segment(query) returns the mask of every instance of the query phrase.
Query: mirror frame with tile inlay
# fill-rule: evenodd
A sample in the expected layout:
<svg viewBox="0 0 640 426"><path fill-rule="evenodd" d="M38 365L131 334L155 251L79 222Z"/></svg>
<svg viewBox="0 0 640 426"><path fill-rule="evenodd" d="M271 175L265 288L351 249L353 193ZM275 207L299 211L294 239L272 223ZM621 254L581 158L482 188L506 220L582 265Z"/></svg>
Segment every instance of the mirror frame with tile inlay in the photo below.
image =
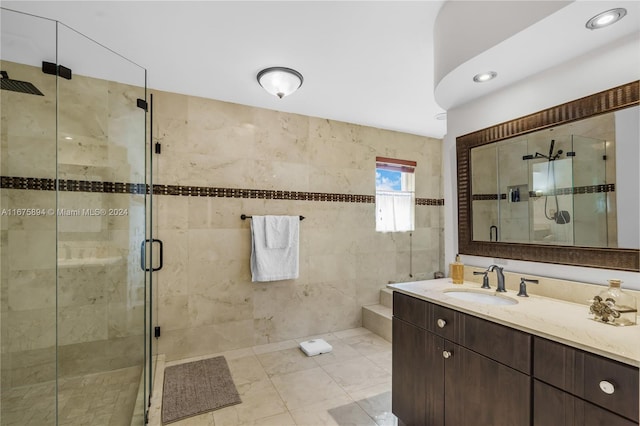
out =
<svg viewBox="0 0 640 426"><path fill-rule="evenodd" d="M506 122L464 135L456 138L457 171L458 181L458 252L462 254L558 264L640 272L640 249L586 247L480 241L473 241L473 224L471 188L471 149L517 136L633 106L640 105L640 80L629 83Z"/></svg>

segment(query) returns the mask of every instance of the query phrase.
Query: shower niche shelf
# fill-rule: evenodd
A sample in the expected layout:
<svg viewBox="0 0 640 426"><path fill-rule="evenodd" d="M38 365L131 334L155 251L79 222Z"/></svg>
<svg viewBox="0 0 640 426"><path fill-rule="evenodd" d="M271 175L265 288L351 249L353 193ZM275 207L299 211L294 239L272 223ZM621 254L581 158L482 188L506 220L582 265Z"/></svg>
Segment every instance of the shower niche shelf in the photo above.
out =
<svg viewBox="0 0 640 426"><path fill-rule="evenodd" d="M528 184L519 184L507 186L507 200L509 203L524 202L528 202L529 198Z"/></svg>

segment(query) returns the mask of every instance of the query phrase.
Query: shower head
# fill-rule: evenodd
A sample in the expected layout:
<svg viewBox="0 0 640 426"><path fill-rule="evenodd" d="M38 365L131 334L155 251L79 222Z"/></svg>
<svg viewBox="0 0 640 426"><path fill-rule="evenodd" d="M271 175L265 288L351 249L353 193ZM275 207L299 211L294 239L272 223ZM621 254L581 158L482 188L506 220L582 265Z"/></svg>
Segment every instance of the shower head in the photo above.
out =
<svg viewBox="0 0 640 426"><path fill-rule="evenodd" d="M15 80L10 79L6 71L0 71L1 78L0 79L0 89L12 91L20 93L30 94L34 95L43 96L45 95L32 84L33 83L23 81Z"/></svg>

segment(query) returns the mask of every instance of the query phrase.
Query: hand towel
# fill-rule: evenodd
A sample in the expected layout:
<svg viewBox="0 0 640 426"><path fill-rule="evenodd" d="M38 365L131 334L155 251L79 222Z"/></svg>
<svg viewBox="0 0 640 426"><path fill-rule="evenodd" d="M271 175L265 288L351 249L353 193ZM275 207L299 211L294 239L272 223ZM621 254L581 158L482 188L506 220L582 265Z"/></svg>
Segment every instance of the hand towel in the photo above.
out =
<svg viewBox="0 0 640 426"><path fill-rule="evenodd" d="M282 248L268 248L266 242L265 234L266 224L265 216L259 216L253 215L251 223L251 227L252 243L250 264L253 282L277 281L279 280L296 279L299 275L299 217L295 215L296 221L289 221L290 225L289 236L290 246Z"/></svg>
<svg viewBox="0 0 640 426"><path fill-rule="evenodd" d="M292 230L295 225L299 223L299 216L265 216L265 237L266 247L270 249L281 249L290 247L292 242L291 239Z"/></svg>

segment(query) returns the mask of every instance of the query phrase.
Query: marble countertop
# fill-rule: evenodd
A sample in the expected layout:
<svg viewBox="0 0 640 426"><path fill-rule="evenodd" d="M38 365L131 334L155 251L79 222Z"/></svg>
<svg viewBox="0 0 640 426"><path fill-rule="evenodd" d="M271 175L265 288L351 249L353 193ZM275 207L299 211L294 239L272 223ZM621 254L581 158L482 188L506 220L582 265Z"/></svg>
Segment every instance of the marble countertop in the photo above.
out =
<svg viewBox="0 0 640 426"><path fill-rule="evenodd" d="M460 300L447 295L443 290L479 290L493 295L495 289L481 290L479 284L465 281L463 285L453 285L450 278L392 284L388 285L390 289L497 323L505 325L528 333L613 359L640 368L640 325L624 327L613 326L597 322L591 319L588 306L556 299L532 295L528 297L519 297L511 290L501 294L519 301L514 305L490 305Z"/></svg>

